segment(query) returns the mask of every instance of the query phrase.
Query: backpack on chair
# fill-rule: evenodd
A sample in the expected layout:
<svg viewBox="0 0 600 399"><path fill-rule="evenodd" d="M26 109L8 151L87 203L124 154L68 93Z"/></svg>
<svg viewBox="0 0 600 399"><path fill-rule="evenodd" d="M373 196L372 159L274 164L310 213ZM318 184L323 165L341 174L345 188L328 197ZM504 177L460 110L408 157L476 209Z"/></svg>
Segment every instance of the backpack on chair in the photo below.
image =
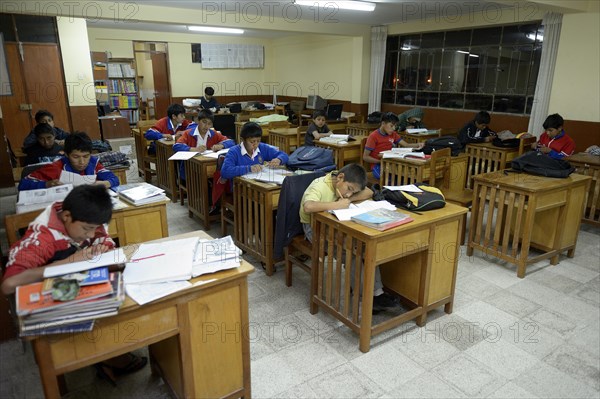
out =
<svg viewBox="0 0 600 399"><path fill-rule="evenodd" d="M390 190L386 188L381 189L379 185L377 184L373 186L374 195L373 196L373 200L386 200L396 206L411 211L426 211L445 207L446 201L440 189L422 183L414 183L421 191L420 193L410 192L398 190Z"/></svg>
<svg viewBox="0 0 600 399"><path fill-rule="evenodd" d="M330 171L336 168L334 161L333 152L331 149L313 146L301 146L294 151L289 157L287 165L290 169L294 170L298 169L310 171L323 171L325 172Z"/></svg>

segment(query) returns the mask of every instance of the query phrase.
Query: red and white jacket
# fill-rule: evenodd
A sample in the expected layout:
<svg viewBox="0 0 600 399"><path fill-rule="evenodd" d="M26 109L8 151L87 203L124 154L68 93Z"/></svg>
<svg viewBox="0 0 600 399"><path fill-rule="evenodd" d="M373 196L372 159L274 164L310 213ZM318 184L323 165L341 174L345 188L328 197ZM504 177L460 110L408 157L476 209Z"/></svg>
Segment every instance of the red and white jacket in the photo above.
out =
<svg viewBox="0 0 600 399"><path fill-rule="evenodd" d="M561 159L573 155L575 148L575 142L562 130L556 137L552 138L549 137L546 132L542 133L538 142L538 145L543 145L550 148L552 150L547 154L551 157L555 159Z"/></svg>

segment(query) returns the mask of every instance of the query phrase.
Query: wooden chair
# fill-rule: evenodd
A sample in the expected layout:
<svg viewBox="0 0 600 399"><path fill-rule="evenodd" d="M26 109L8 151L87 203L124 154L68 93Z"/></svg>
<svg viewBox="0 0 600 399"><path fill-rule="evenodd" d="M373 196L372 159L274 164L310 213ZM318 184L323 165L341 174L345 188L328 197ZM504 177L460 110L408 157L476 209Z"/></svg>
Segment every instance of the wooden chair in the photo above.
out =
<svg viewBox="0 0 600 399"><path fill-rule="evenodd" d="M297 129L297 143L298 143L297 147L300 147L304 145L305 139L305 135L308 129L308 126L298 126Z"/></svg>
<svg viewBox="0 0 600 399"><path fill-rule="evenodd" d="M537 141L537 137L533 136L529 136L531 137L525 137L520 139L519 148L518 156L519 154L519 156L531 150L531 145L535 143Z"/></svg>
<svg viewBox="0 0 600 399"><path fill-rule="evenodd" d="M450 172L452 157L451 159L449 147L442 150L434 151L432 154L430 166L429 185L439 187L442 191L447 202L459 205L470 209L472 204L473 190L469 188L463 188L461 191L449 190L450 184ZM466 236L467 213L463 217L463 224L461 232L461 244L464 244ZM437 182L440 175L442 180L441 184Z"/></svg>
<svg viewBox="0 0 600 399"><path fill-rule="evenodd" d="M5 224L7 239L9 246L11 246L21 238L19 232L22 229L27 228L30 223L44 210L40 209L18 214L8 215L5 216Z"/></svg>
<svg viewBox="0 0 600 399"><path fill-rule="evenodd" d="M381 179L379 180L376 179L371 171L371 164L370 164L363 160L363 156L366 144L368 137L363 137L361 141L360 148L360 160L359 164L364 167L367 172L367 184L370 188L373 184L376 184L380 183ZM383 176L383 173L381 173L381 176Z"/></svg>
<svg viewBox="0 0 600 399"><path fill-rule="evenodd" d="M227 224L231 225L233 229L235 229L234 225L235 217L235 207L233 194L224 194L221 199L221 236L223 237L227 236Z"/></svg>
<svg viewBox="0 0 600 399"><path fill-rule="evenodd" d="M152 155L148 154L148 148L151 141L145 139L144 135L146 131L156 123L156 120L149 120L147 121L138 121L137 128L133 130L134 141L135 143L139 175L143 177L146 182L150 183L152 179L152 176L156 174L156 170L152 168L152 164L156 165L156 155Z"/></svg>

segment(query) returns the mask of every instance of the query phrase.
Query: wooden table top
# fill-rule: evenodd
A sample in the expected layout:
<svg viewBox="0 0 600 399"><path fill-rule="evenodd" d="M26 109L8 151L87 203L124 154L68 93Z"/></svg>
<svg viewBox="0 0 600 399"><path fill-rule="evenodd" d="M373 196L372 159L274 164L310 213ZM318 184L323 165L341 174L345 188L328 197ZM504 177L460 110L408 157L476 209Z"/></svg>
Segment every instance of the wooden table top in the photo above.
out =
<svg viewBox="0 0 600 399"><path fill-rule="evenodd" d="M583 153L578 153L571 156L567 158L565 158L566 161L579 163L583 163L596 166L600 166L600 156L598 156L592 155L588 153L582 152Z"/></svg>
<svg viewBox="0 0 600 399"><path fill-rule="evenodd" d="M269 129L269 133L273 133L283 135L287 135L291 136L296 135L298 131L298 127L290 127L288 128L277 128Z"/></svg>
<svg viewBox="0 0 600 399"><path fill-rule="evenodd" d="M524 191L531 192L545 191L559 188L591 179L591 177L574 173L566 178L555 178L533 175L525 173L520 173L506 172L500 169L499 171L477 175L473 177L477 182L490 183Z"/></svg>

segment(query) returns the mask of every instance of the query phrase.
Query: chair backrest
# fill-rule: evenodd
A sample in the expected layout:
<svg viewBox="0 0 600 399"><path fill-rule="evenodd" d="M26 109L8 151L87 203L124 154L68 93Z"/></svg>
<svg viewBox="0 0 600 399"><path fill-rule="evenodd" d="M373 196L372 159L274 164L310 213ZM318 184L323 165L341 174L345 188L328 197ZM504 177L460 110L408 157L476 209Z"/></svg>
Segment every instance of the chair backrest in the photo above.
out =
<svg viewBox="0 0 600 399"><path fill-rule="evenodd" d="M213 128L218 131L230 138L235 139L235 128L236 114L230 114L215 114L214 119Z"/></svg>
<svg viewBox="0 0 600 399"><path fill-rule="evenodd" d="M272 121L274 122L269 122L267 126L266 127L267 131L268 130L276 128L286 128L290 126L290 123L287 121ZM263 130L264 132L265 128L263 128Z"/></svg>
<svg viewBox="0 0 600 399"><path fill-rule="evenodd" d="M360 148L360 165L362 165L367 171L370 170L370 165L365 162L363 158L363 156L367 140L368 140L368 137L364 137L361 139Z"/></svg>
<svg viewBox="0 0 600 399"><path fill-rule="evenodd" d="M531 145L537 141L537 137L533 136L522 138L521 137L519 144L519 150L518 155L521 155L526 152L530 150Z"/></svg>
<svg viewBox="0 0 600 399"><path fill-rule="evenodd" d="M446 148L432 152L430 161L429 182L428 182L430 186L436 186L439 188L445 188L449 187L451 152L451 148Z"/></svg>
<svg viewBox="0 0 600 399"><path fill-rule="evenodd" d="M290 108L295 114L300 115L304 109L305 107L305 102L300 100L292 100L290 103Z"/></svg>
<svg viewBox="0 0 600 399"><path fill-rule="evenodd" d="M284 179L281 189L279 198L276 225L274 240L274 255L276 259L283 255L283 249L290 243L294 236L301 234L303 232L299 214L302 198L304 193L314 179L324 176L326 172L314 172L305 174L289 176Z"/></svg>
<svg viewBox="0 0 600 399"><path fill-rule="evenodd" d="M5 216L5 225L7 238L9 246L11 246L21 238L19 232L22 229L27 228L30 223L44 210L42 209L18 214L9 215Z"/></svg>

